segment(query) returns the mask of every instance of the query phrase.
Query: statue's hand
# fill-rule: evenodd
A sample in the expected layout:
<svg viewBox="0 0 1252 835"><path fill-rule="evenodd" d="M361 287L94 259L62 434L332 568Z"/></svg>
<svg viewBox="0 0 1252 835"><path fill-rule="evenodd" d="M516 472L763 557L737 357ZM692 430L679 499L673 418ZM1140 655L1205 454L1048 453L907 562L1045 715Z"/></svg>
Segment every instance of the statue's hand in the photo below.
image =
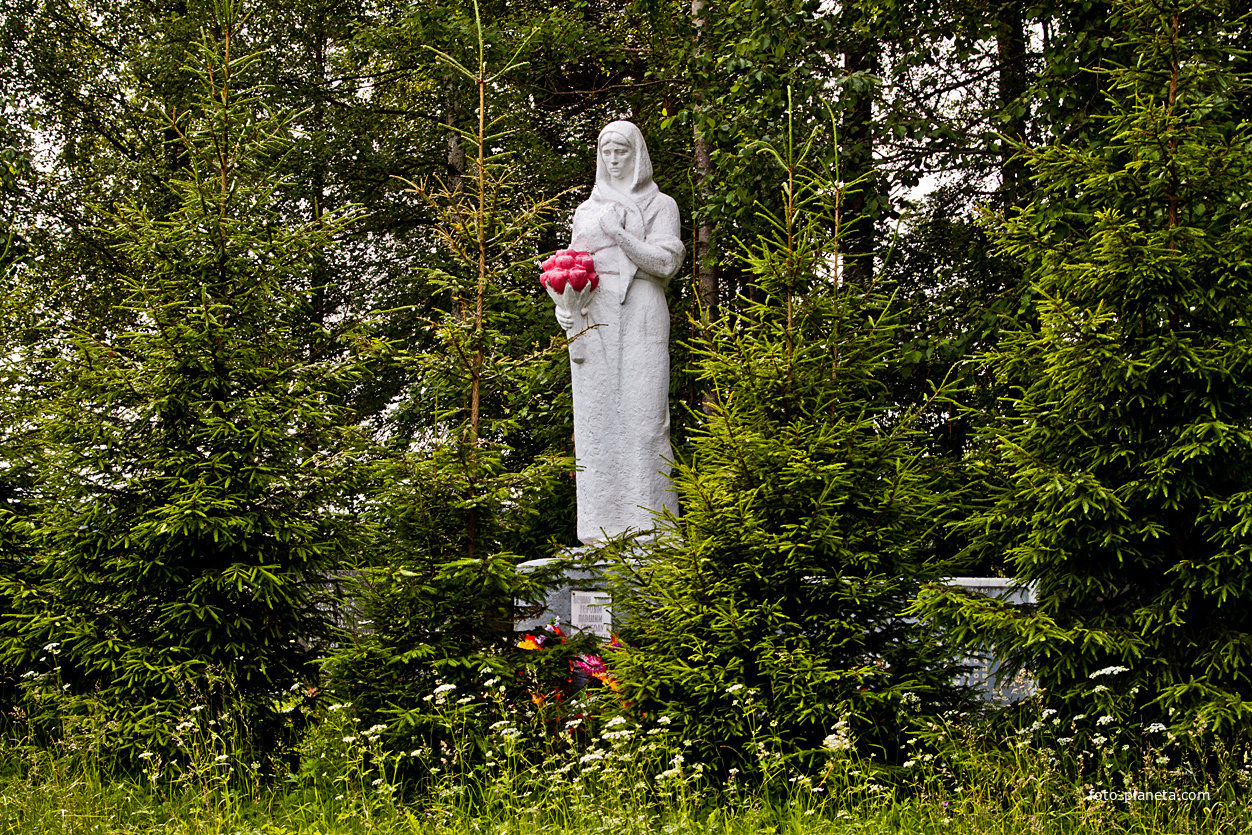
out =
<svg viewBox="0 0 1252 835"><path fill-rule="evenodd" d="M558 305L555 309L556 319L563 330L569 331L572 327L574 323L574 316L572 312Z"/></svg>
<svg viewBox="0 0 1252 835"><path fill-rule="evenodd" d="M626 221L626 210L622 207L614 205L609 210L602 213L600 219L600 225L602 230L612 238L616 239L616 234L625 229Z"/></svg>

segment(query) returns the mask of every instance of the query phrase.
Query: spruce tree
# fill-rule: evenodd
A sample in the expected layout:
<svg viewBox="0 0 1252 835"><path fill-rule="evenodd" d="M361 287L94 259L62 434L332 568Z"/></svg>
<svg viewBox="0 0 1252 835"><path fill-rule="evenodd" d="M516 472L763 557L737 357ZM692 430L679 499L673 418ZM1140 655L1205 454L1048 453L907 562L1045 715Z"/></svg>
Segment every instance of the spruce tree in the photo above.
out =
<svg viewBox="0 0 1252 835"><path fill-rule="evenodd" d="M117 281L124 287L131 328L122 332L67 331L54 315L42 323L60 358L30 420L35 421L27 445L41 475L36 564L4 580L15 610L4 620L0 649L5 662L29 673L27 707L38 730L52 732L70 715L97 711L109 725L108 747L125 754L169 740L185 707L195 700L232 713L264 750L282 722L273 697L287 688L314 681L320 643L328 631L327 581L362 535L352 513L353 449L360 439L344 397L364 375L368 354L381 348L356 326L319 324L310 315L313 269L353 217L346 211L301 223L280 220L273 204L282 185L270 173L290 144L285 117L270 113L234 81L256 57L231 54L234 13L223 6L215 37L205 36L187 62L199 86L192 108L164 114L161 130L187 150L187 166L170 181L170 198L155 209L136 202L117 208L110 231ZM51 680L64 687L45 699Z"/></svg>
<svg viewBox="0 0 1252 835"><path fill-rule="evenodd" d="M973 453L993 487L993 504L965 525L977 548L1004 554L1019 579L1033 585L1038 603L1026 611L937 591L925 608L976 642L992 638L1010 666L1032 670L1048 701L1067 712L1187 726L1195 722L1229 731L1247 726L1252 690L1252 345L1252 126L1248 124L1247 20L1234 20L1233 5L1215 0L1153 4L1131 0L1114 5L1113 27L1123 30L1137 60L1108 72L1106 109L1095 142L1052 145L1029 154L1040 192L1027 208L1005 220L998 233L1006 253L1024 259L1037 301L1038 327L1019 330L987 358L1001 380L1014 385L1003 412Z"/></svg>
<svg viewBox="0 0 1252 835"><path fill-rule="evenodd" d="M944 566L927 563L926 554L940 502L920 447L915 406L900 408L887 381L898 355L898 310L872 287L840 282L839 230L843 184L828 170L809 170L811 146L770 154L785 177L780 214L762 216L773 234L754 241L743 255L759 301L740 299L741 315L719 325L698 352L698 373L714 395L673 475L682 511L667 537L627 552L613 606L626 645L612 660L626 697L646 712L667 713L724 768L762 767L754 740L801 759L817 757L824 750L895 756L911 715L961 703L962 691L952 685L956 665L931 628L903 615L921 583L941 577Z"/></svg>
<svg viewBox="0 0 1252 835"><path fill-rule="evenodd" d="M446 733L445 721L431 712L430 693L442 683L466 690L495 675L525 704L530 704L514 631L520 602L540 600L555 571L519 572L519 563L553 554L552 530L572 533L571 461L556 444L569 443L571 411L568 395L554 397L569 353L550 336L556 329L538 279L541 234L553 201L534 199L519 181L511 150L492 150L512 139L511 132L496 133L503 120L490 91L497 80L520 69L517 63L498 61L475 5L476 41L464 47L475 59L464 62L440 52L449 69L473 86L477 103L475 128L460 135L470 152L463 175L411 184L410 195L430 208L439 245L422 278L440 291L422 328L426 349L401 355L416 381L394 401L398 422L428 427L416 437L397 432L387 443L387 456L376 464L368 513L380 532L358 598L369 629L346 637L332 658L331 686L370 721L384 723L406 751Z"/></svg>

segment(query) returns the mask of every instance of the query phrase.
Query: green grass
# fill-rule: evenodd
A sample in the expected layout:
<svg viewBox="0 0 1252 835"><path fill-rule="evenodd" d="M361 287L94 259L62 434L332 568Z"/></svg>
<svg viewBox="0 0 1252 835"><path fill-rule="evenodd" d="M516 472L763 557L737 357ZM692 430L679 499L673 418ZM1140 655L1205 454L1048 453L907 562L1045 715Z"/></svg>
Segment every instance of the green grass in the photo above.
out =
<svg viewBox="0 0 1252 835"><path fill-rule="evenodd" d="M0 831L7 833L267 833L457 833L525 834L534 833L680 833L730 835L753 833L1009 833L1207 833L1252 831L1252 815L1245 794L1224 789L1207 803L1170 801L1116 802L1088 799L1089 788L1072 781L1067 787L1026 761L1015 774L1004 761L995 765L999 781L959 786L932 773L932 785L890 789L847 772L828 784L834 792L817 791L806 781L791 782L771 796L759 787L732 787L731 791L696 790L691 781L627 790L609 780L571 780L552 785L549 774L529 773L544 786L525 785L524 780L502 781L481 771L467 778L448 776L423 794L403 797L403 787L373 780L348 781L328 790L286 783L268 787L244 778L208 786L140 777L101 777L81 758L10 747L0 785Z"/></svg>
<svg viewBox="0 0 1252 835"><path fill-rule="evenodd" d="M621 806L613 797L591 798L580 808L508 815L498 808L488 813L419 801L366 807L356 801L335 800L306 793L263 792L254 797L186 792L170 795L124 781L102 781L84 776L64 782L7 781L0 793L0 819L5 833L268 833L494 833L679 833L733 835L752 833L1005 833L1211 833L1249 831L1247 809L1235 815L1219 810L1210 815L1188 815L1170 804L1140 804L1117 810L1087 806L1034 809L983 804L977 800L924 798L888 799L851 809L813 808L803 802L771 803L759 798L734 804L640 810Z"/></svg>
<svg viewBox="0 0 1252 835"><path fill-rule="evenodd" d="M105 769L109 726L90 717L62 727L56 745L36 745L12 726L0 734L0 833L266 833L408 833L510 835L585 833L696 835L859 833L966 833L970 835L1168 833L1182 835L1252 831L1252 750L1229 750L1211 739L1201 748L1159 729L1119 729L1108 716L1062 724L1050 711L1037 711L1016 724L975 719L920 725L903 768L855 758L850 740L832 733L815 773L795 770L768 736L752 746L757 758L727 782L715 781L668 719L593 718L590 701L539 724L516 715L484 727L473 706L446 696L432 699L429 719L442 729L441 742L402 744L405 737L355 715L350 704L322 707L298 747L259 762L235 749L234 739L247 733L227 715L192 706L173 726L174 735L162 752L142 752L129 772ZM1202 799L1111 799L1100 791L1206 792ZM1072 741L1087 734L1085 748Z"/></svg>

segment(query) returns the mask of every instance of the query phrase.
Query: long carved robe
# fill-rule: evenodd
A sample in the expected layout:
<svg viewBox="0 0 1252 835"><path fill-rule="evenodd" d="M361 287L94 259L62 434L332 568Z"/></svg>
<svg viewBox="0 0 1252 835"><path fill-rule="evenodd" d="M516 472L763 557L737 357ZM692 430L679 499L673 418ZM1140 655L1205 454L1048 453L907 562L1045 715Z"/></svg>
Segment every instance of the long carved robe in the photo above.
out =
<svg viewBox="0 0 1252 835"><path fill-rule="evenodd" d="M653 512L678 509L670 483L669 353L670 318L664 291L669 279L678 271L685 256L677 204L654 185L647 147L638 129L629 122L615 122L603 129L601 143L610 132L626 139L634 150L634 172L629 195L615 189L604 162L597 153L597 183L590 198L578 207L573 220L571 249L592 252L600 283L588 308L586 322L591 329L579 336L585 357L582 363L571 363L577 472L578 536L587 545L627 531L647 531L654 527ZM625 214L625 231L646 245L647 255L638 264L600 226L604 213Z"/></svg>

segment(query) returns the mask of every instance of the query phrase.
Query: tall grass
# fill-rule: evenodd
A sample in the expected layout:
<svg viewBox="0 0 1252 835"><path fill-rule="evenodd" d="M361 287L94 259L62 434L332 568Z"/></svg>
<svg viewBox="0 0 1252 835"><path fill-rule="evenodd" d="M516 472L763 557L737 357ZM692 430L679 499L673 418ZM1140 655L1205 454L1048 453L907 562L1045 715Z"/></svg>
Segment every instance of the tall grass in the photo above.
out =
<svg viewBox="0 0 1252 835"><path fill-rule="evenodd" d="M486 729L470 720L470 706L453 698L431 699L431 715L447 731L433 744L402 749L384 725L365 725L350 704L327 704L297 749L254 762L230 738L243 732L228 716L193 707L175 724L173 754L153 752L137 770L108 770L98 754L99 730L85 721L50 746L19 735L20 724L12 723L0 754L0 832L267 833L616 833L837 833L847 832L1092 833L1231 832L1252 830L1249 753L1209 741L1203 749L1156 729L1120 729L1096 716L1063 724L1047 712L1027 709L1025 723L973 716L928 724L909 742L914 756L900 768L855 758L836 730L828 741L824 766L815 773L799 773L777 754L765 736L756 748L760 769L750 781L734 771L716 783L702 763L689 761L690 745L665 717L638 720L623 715L597 722L597 694L587 693L538 725L522 717L498 721ZM1084 721L1100 733L1080 751L1073 747ZM288 773L274 773L276 763L290 762Z"/></svg>

